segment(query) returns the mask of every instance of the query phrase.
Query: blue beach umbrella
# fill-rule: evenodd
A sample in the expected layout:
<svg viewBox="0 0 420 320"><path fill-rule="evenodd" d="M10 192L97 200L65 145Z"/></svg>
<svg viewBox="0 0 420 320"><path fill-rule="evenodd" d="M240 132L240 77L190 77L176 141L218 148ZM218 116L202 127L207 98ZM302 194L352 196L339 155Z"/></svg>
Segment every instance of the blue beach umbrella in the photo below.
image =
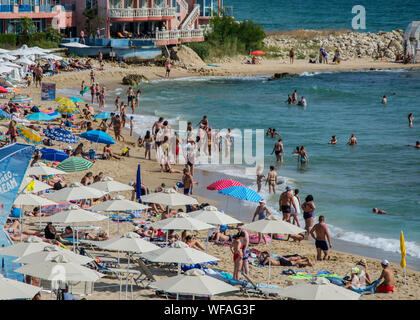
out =
<svg viewBox="0 0 420 320"><path fill-rule="evenodd" d="M47 114L54 119L61 118L62 116L59 112L55 111L54 112Z"/></svg>
<svg viewBox="0 0 420 320"><path fill-rule="evenodd" d="M115 140L110 136L106 133L102 131L98 130L90 130L92 131L87 131L81 134L80 137L90 141L92 142L106 144L114 144L115 142Z"/></svg>
<svg viewBox="0 0 420 320"><path fill-rule="evenodd" d="M59 150L48 148L44 148L40 149L40 151L42 154L41 159L47 160L50 161L56 161L60 162L68 158L69 156L64 152Z"/></svg>
<svg viewBox="0 0 420 320"><path fill-rule="evenodd" d="M94 119L110 119L111 117L111 113L109 112L101 112L103 113L96 114L94 117Z"/></svg>
<svg viewBox="0 0 420 320"><path fill-rule="evenodd" d="M45 113L39 112L35 112L37 113L33 113L25 117L25 119L32 121L51 121L55 119L55 118Z"/></svg>
<svg viewBox="0 0 420 320"><path fill-rule="evenodd" d="M11 119L11 115L5 111L4 110L0 110L0 118L2 118Z"/></svg>
<svg viewBox="0 0 420 320"><path fill-rule="evenodd" d="M244 200L255 202L259 202L262 198L258 193L251 189L243 186L232 186L234 187L230 187L220 190L218 193Z"/></svg>
<svg viewBox="0 0 420 320"><path fill-rule="evenodd" d="M76 143L79 141L78 137L77 137L70 132L64 129L60 128L54 128L50 129L44 129L43 132L45 136L51 139L59 142L70 143Z"/></svg>
<svg viewBox="0 0 420 320"><path fill-rule="evenodd" d="M10 102L15 103L31 102L32 100L32 98L28 97L20 96L19 96L15 97L16 98L10 100Z"/></svg>
<svg viewBox="0 0 420 320"><path fill-rule="evenodd" d="M141 202L141 166L142 165L138 164L137 174L136 181L136 198L138 202Z"/></svg>

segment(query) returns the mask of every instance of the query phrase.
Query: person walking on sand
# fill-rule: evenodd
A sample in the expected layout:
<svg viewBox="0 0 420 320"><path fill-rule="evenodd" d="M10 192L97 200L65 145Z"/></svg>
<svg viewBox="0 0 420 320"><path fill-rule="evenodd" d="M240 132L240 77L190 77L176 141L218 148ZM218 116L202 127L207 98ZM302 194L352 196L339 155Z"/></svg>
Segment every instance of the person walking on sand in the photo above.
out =
<svg viewBox="0 0 420 320"><path fill-rule="evenodd" d="M113 126L114 130L114 132L116 140L121 141L120 139L122 139L124 142L124 138L121 134L121 127L122 123L121 122L120 117L118 114L115 118Z"/></svg>
<svg viewBox="0 0 420 320"><path fill-rule="evenodd" d="M248 231L244 228L243 227L244 223L242 223L238 225L238 231L243 233L245 235L244 236L241 240L242 245L243 249L242 268L242 272L246 275L248 275L249 271L249 255L250 251L249 244L250 243Z"/></svg>
<svg viewBox="0 0 420 320"><path fill-rule="evenodd" d="M292 47L289 52L290 63L293 64L294 62L294 53L295 55L294 50Z"/></svg>
<svg viewBox="0 0 420 320"><path fill-rule="evenodd" d="M408 116L409 126L411 128L413 127L413 123L414 117L412 113L411 112Z"/></svg>
<svg viewBox="0 0 420 320"><path fill-rule="evenodd" d="M134 117L132 116L130 116L130 138L133 134L134 122Z"/></svg>
<svg viewBox="0 0 420 320"><path fill-rule="evenodd" d="M356 145L358 143L356 138L354 134L352 134L350 139L349 140L347 144L351 146Z"/></svg>
<svg viewBox="0 0 420 320"><path fill-rule="evenodd" d="M314 218L316 207L314 203L314 199L312 195L308 195L305 199L305 201L302 205L301 207L304 213L303 218L304 216L305 221L306 237L308 237L309 233L312 228L314 222Z"/></svg>
<svg viewBox="0 0 420 320"><path fill-rule="evenodd" d="M95 82L95 73L93 69L92 69L90 73L91 84L93 85Z"/></svg>
<svg viewBox="0 0 420 320"><path fill-rule="evenodd" d="M37 88L39 83L40 86L42 86L42 84L43 70L40 65L41 64L37 64L37 65L34 70L35 74L35 84Z"/></svg>
<svg viewBox="0 0 420 320"><path fill-rule="evenodd" d="M194 179L189 170L190 169L184 168L183 171L182 184L183 182L183 191L184 195L192 195L193 193L193 188L194 184L198 184L198 182L194 181Z"/></svg>
<svg viewBox="0 0 420 320"><path fill-rule="evenodd" d="M262 220L264 219L271 214L270 210L266 207L265 200L260 200L258 205L254 213L252 220L253 223L258 215L258 220ZM265 244L267 244L267 241L265 236L264 236L260 233L258 233L258 243L260 243L262 238L263 238Z"/></svg>
<svg viewBox="0 0 420 320"><path fill-rule="evenodd" d="M273 190L274 195L275 193L276 195L277 176L277 174L275 170L274 171L274 166L270 166L270 170L267 177L265 185L269 184L269 193L270 195Z"/></svg>
<svg viewBox="0 0 420 320"><path fill-rule="evenodd" d="M238 234L234 235L233 238L234 239L232 243L230 248L233 255L234 268L233 275L233 279L238 280L239 280L239 278L240 272L242 268L243 258L243 245L241 241L244 236L244 232L238 232Z"/></svg>
<svg viewBox="0 0 420 320"><path fill-rule="evenodd" d="M319 218L319 222L310 230L310 234L315 240L315 244L317 251L317 259L318 261L325 260L329 260L329 248L332 248L332 245L330 236L327 225L325 224L325 220L324 216L320 216ZM323 259L321 259L321 255L323 251L324 255Z"/></svg>
<svg viewBox="0 0 420 320"><path fill-rule="evenodd" d="M168 78L170 77L170 74L172 66L170 59L168 59L165 64L166 72L165 77Z"/></svg>
<svg viewBox="0 0 420 320"><path fill-rule="evenodd" d="M295 224L299 227L301 227L300 220L299 222L300 208L300 201L299 194L298 196L299 190L297 189L294 190L293 200L294 206L291 207L291 218L293 218L294 219L290 222L293 224Z"/></svg>
<svg viewBox="0 0 420 320"><path fill-rule="evenodd" d="M283 162L283 154L285 153L284 150L283 146L282 139L279 139L278 142L276 142L271 153L271 156L274 152L276 156L276 162Z"/></svg>
<svg viewBox="0 0 420 320"><path fill-rule="evenodd" d="M394 274L391 268L390 268L388 260L384 259L381 263L382 269L383 269L379 279L378 280L384 279L384 281L376 288L376 292L379 293L385 293L394 292Z"/></svg>
<svg viewBox="0 0 420 320"><path fill-rule="evenodd" d="M290 223L291 213L292 212L291 208L293 207L296 213L297 209L294 200L293 202L294 195L293 197L292 187L288 186L287 185L285 192L284 192L280 195L279 202L279 210L282 211L283 215L283 221L286 221Z"/></svg>

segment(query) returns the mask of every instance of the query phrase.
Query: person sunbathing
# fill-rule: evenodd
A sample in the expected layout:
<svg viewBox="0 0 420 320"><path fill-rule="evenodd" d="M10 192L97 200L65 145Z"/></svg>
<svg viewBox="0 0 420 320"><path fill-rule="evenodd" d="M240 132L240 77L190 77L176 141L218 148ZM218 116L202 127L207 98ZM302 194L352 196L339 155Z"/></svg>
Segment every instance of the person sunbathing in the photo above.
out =
<svg viewBox="0 0 420 320"><path fill-rule="evenodd" d="M205 249L198 241L194 236L190 235L186 236L186 237L184 242L189 245L190 248L192 248L200 250L205 251Z"/></svg>
<svg viewBox="0 0 420 320"><path fill-rule="evenodd" d="M48 179L47 184L50 184L48 185L53 186L54 190L59 190L66 187L67 185L67 183L66 183L61 175L56 175L52 178Z"/></svg>
<svg viewBox="0 0 420 320"><path fill-rule="evenodd" d="M9 236L13 241L19 241L24 240L28 237L31 236L38 235L36 232L32 231L26 231L22 229L22 235L21 237L20 224L19 222L20 221L16 220L12 223L6 224L5 223L4 230Z"/></svg>
<svg viewBox="0 0 420 320"><path fill-rule="evenodd" d="M169 243L172 243L179 240L180 237L179 236L176 232L175 230L168 230L167 237Z"/></svg>
<svg viewBox="0 0 420 320"><path fill-rule="evenodd" d="M270 258L270 256L267 251L265 251L260 254L259 259L261 265L268 265L270 260L271 260L271 265L274 266L294 266L296 265L300 267L313 266L308 258L299 256L300 255L277 256L274 258Z"/></svg>
<svg viewBox="0 0 420 320"><path fill-rule="evenodd" d="M228 235L226 234L226 230L222 232L221 233L220 229L217 231L213 232L211 236L209 237L209 241L212 242L219 242L217 241L226 242L232 242L232 235Z"/></svg>
<svg viewBox="0 0 420 320"><path fill-rule="evenodd" d="M351 271L351 276L350 280L346 280L346 283L344 287L351 290L360 289L361 285L361 284L359 276L361 271L360 270L358 267L353 267Z"/></svg>
<svg viewBox="0 0 420 320"><path fill-rule="evenodd" d="M298 241L300 243L303 239L304 241L305 236L305 232L300 233L295 235L289 235L287 239L287 240L291 239L295 242Z"/></svg>
<svg viewBox="0 0 420 320"><path fill-rule="evenodd" d="M141 225L140 227L136 226L134 230L134 232L138 234L142 237L148 237L151 239L158 237L158 229L157 229L148 225Z"/></svg>

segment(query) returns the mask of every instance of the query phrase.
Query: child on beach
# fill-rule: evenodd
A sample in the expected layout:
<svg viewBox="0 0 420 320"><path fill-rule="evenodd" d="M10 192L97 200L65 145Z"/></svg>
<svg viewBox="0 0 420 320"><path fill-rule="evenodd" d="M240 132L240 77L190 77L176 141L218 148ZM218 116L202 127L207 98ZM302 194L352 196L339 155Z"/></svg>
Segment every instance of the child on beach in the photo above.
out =
<svg viewBox="0 0 420 320"><path fill-rule="evenodd" d="M260 192L262 187L262 181L264 177L265 179L265 175L263 173L262 175L263 168L264 167L260 164L259 163L256 174L257 178L257 179L258 192Z"/></svg>
<svg viewBox="0 0 420 320"><path fill-rule="evenodd" d="M134 117L132 116L130 116L130 136L134 135L133 134L134 121Z"/></svg>

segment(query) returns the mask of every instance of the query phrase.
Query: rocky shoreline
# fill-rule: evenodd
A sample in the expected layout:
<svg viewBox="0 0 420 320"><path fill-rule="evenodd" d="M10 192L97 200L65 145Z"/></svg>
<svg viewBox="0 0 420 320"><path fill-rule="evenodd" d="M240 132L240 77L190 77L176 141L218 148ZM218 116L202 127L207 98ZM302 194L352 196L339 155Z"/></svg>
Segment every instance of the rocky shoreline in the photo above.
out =
<svg viewBox="0 0 420 320"><path fill-rule="evenodd" d="M264 42L265 46L269 49L269 54L274 57L287 58L290 48L294 48L296 58L301 59L318 58L319 53L319 49L323 46L331 56L335 47L341 50L343 58L374 58L378 59L385 58L394 61L397 57L403 55L403 30L399 29L391 32L365 33L346 31L331 32L329 35L322 31L308 30L297 30L293 32L278 32L268 35Z"/></svg>

